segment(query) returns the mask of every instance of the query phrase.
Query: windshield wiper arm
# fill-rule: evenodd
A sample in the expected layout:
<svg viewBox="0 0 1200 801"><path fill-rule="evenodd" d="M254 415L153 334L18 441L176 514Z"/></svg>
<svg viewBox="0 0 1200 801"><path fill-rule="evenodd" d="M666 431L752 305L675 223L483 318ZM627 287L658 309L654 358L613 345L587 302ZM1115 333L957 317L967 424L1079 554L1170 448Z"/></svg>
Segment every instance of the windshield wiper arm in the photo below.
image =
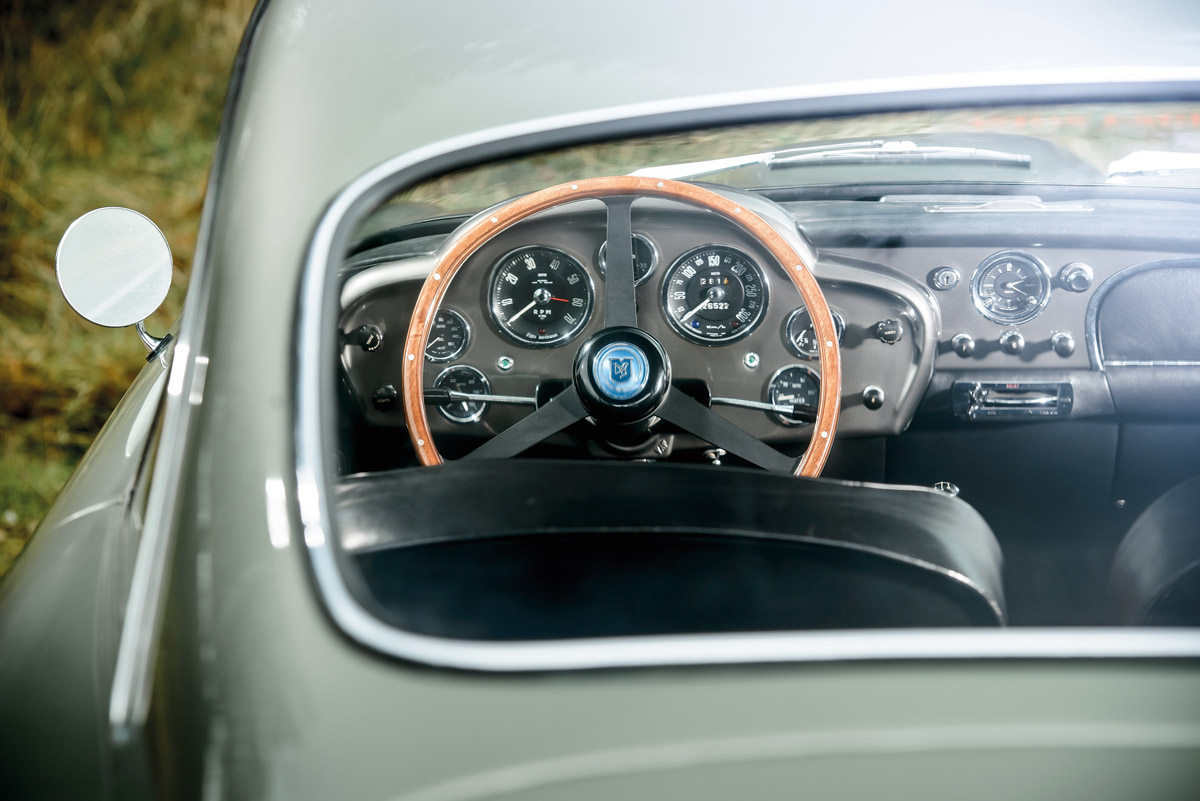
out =
<svg viewBox="0 0 1200 801"><path fill-rule="evenodd" d="M692 179L727 170L758 164L774 169L784 167L800 167L829 164L911 163L965 163L1007 166L1029 169L1033 163L1030 155L978 148L931 145L917 145L910 141L871 139L837 144L787 148L778 151L757 153L718 159L663 165L636 170L630 175L671 179Z"/></svg>
<svg viewBox="0 0 1200 801"><path fill-rule="evenodd" d="M873 140L863 146L822 149L802 153L783 151L774 154L764 163L770 169L840 164L866 164L879 162L894 163L968 163L1029 169L1032 164L1032 156L1024 154L970 147L927 145L919 145L906 141Z"/></svg>

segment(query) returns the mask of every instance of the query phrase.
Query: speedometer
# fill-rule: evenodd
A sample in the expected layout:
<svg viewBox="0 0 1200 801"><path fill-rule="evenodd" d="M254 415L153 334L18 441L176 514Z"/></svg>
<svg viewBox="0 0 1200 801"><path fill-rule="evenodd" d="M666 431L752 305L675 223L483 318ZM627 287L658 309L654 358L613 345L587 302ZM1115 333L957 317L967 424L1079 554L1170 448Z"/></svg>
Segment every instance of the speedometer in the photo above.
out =
<svg viewBox="0 0 1200 801"><path fill-rule="evenodd" d="M767 303L767 283L761 268L747 255L731 247L719 245L708 245L686 253L674 263L664 277L662 288L662 308L672 326L685 338L708 345L724 344L738 340L749 334L763 318Z"/></svg>
<svg viewBox="0 0 1200 801"><path fill-rule="evenodd" d="M1050 299L1051 279L1048 269L1034 257L1017 251L1002 251L989 257L977 268L972 280L972 299L979 312L985 317L1002 325L1019 324L1033 319L1044 309Z"/></svg>

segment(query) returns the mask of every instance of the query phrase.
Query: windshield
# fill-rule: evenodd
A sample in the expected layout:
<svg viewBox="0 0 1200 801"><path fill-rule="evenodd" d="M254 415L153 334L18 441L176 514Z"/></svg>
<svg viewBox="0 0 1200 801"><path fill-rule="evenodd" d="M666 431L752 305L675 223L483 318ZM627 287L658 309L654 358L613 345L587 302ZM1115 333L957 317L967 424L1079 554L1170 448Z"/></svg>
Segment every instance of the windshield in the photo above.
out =
<svg viewBox="0 0 1200 801"><path fill-rule="evenodd" d="M898 191L923 192L922 185L949 184L1200 187L1200 105L1171 103L961 109L881 114L710 129L561 149L495 162L445 175L399 194L366 225L364 233L428 217L469 213L554 183L588 177L631 173L686 180L692 179L746 189L775 189L892 184Z"/></svg>
<svg viewBox="0 0 1200 801"><path fill-rule="evenodd" d="M1200 515L1200 416L1194 401L1200 385L1200 235L1200 105L1157 103L935 110L700 129L541 151L461 169L403 189L353 225L358 234L331 263L339 317L324 321L339 355L324 377L338 392L330 449L336 540L365 610L399 630L458 640L546 644L583 639L839 630L1197 625L1200 615L1179 566L1200 564L1200 550L1174 521ZM605 650L598 664L639 662L638 645ZM560 666L561 652L530 645L530 666Z"/></svg>

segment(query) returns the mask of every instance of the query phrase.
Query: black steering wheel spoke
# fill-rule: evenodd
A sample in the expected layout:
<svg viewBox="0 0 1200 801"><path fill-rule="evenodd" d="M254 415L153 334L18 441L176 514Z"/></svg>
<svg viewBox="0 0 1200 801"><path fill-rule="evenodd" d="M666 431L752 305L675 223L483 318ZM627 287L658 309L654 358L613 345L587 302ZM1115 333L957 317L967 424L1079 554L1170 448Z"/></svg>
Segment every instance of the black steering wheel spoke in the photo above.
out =
<svg viewBox="0 0 1200 801"><path fill-rule="evenodd" d="M605 254L605 328L622 327L635 328L637 323L636 312L635 277L631 208L636 198L632 196L615 196L602 199L607 209L607 224Z"/></svg>
<svg viewBox="0 0 1200 801"><path fill-rule="evenodd" d="M587 414L574 387L568 386L563 391L533 412L466 455L463 459L496 459L513 457L584 418Z"/></svg>
<svg viewBox="0 0 1200 801"><path fill-rule="evenodd" d="M774 472L793 474L797 462L747 433L708 407L677 389L672 389L655 414L685 431L761 468Z"/></svg>

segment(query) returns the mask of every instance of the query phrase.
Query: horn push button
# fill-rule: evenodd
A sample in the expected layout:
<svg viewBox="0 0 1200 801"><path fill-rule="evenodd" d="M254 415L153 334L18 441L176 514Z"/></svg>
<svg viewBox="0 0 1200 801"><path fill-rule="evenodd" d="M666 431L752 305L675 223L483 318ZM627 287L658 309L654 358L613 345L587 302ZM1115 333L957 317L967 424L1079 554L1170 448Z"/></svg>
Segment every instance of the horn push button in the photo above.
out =
<svg viewBox="0 0 1200 801"><path fill-rule="evenodd" d="M665 353L655 339L639 330L631 328L613 328L601 332L582 345L575 359L575 382L585 408L599 423L633 423L647 418L661 405L670 382L670 369Z"/></svg>
<svg viewBox="0 0 1200 801"><path fill-rule="evenodd" d="M602 347L592 358L591 371L600 394L612 401L627 401L638 395L645 387L648 381L649 366L645 355L641 349L630 343L618 341Z"/></svg>

